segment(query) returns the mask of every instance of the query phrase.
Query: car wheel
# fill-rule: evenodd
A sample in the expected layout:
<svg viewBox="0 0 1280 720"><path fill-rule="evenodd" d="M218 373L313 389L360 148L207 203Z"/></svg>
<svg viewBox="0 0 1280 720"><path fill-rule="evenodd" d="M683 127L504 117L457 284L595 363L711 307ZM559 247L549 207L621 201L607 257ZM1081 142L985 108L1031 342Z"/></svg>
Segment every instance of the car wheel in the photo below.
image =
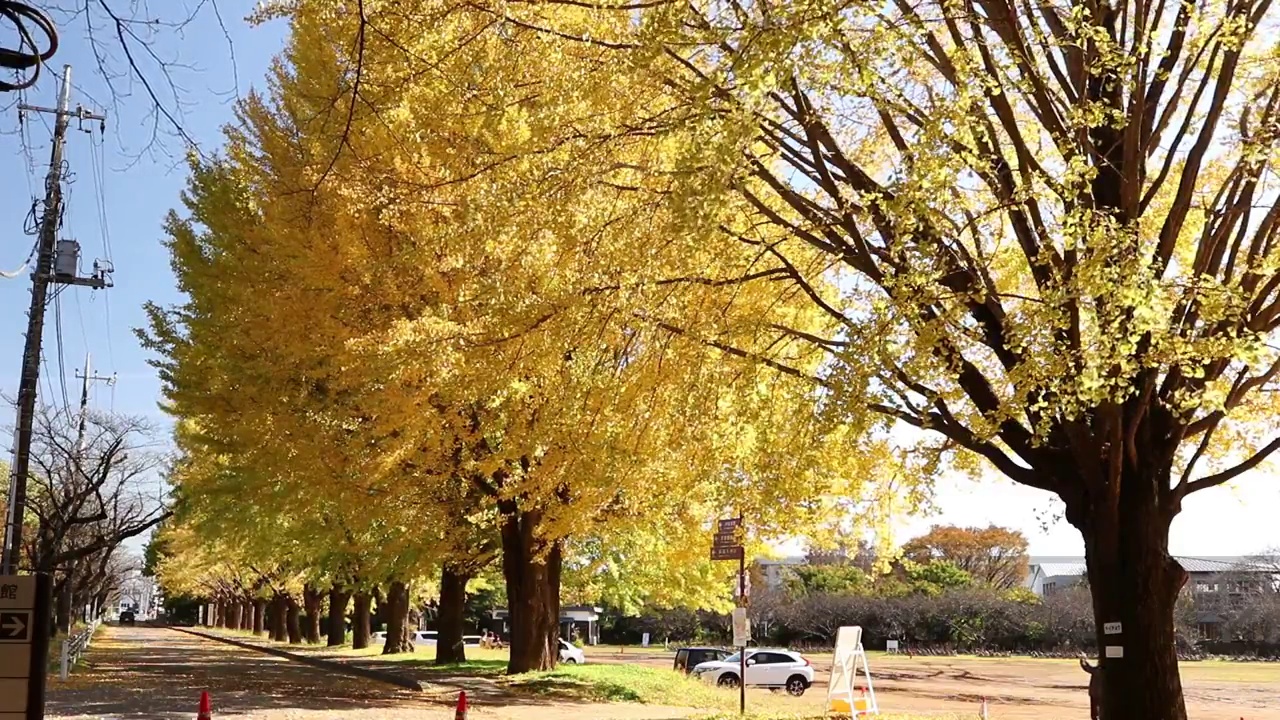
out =
<svg viewBox="0 0 1280 720"><path fill-rule="evenodd" d="M565 659L565 663L568 664L577 664L577 660L572 657L570 657Z"/></svg>
<svg viewBox="0 0 1280 720"><path fill-rule="evenodd" d="M799 697L803 695L807 689L808 683L805 678L799 675L795 675L788 679L786 685L786 690L790 695Z"/></svg>
<svg viewBox="0 0 1280 720"><path fill-rule="evenodd" d="M739 679L737 675L732 673L727 673L719 678L717 683L720 687L733 688L737 688L739 685Z"/></svg>

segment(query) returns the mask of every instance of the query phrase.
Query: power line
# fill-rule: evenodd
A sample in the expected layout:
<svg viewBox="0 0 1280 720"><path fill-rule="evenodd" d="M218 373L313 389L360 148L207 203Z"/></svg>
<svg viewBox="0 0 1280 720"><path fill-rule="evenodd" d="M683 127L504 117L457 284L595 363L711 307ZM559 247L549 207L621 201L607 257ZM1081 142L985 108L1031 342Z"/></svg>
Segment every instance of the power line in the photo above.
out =
<svg viewBox="0 0 1280 720"><path fill-rule="evenodd" d="M105 136L101 135L96 146L91 145L91 163L94 176L96 201L98 209L100 233L103 247L104 259L109 262L113 261L110 226L108 215L108 206L105 195L105 178L106 174L105 159Z"/></svg>
<svg viewBox="0 0 1280 720"><path fill-rule="evenodd" d="M67 390L64 357L64 352L61 315L60 291L54 294L54 307L57 360L59 373L58 378L64 407L70 408L69 396Z"/></svg>
<svg viewBox="0 0 1280 720"><path fill-rule="evenodd" d="M39 244L38 239L33 245L28 255L20 267L13 271L0 271L0 277L8 279L13 279L19 277L26 269L38 251Z"/></svg>
<svg viewBox="0 0 1280 720"><path fill-rule="evenodd" d="M17 50L0 46L0 66L18 72L20 78L15 82L0 81L0 92L20 90L30 87L36 83L44 63L51 59L58 49L58 35L54 24L48 15L32 6L15 0L0 0L0 17L10 22L14 27L19 40ZM43 35L46 49L40 50L37 35ZM20 77L23 71L31 73L26 77Z"/></svg>
<svg viewBox="0 0 1280 720"><path fill-rule="evenodd" d="M20 110L18 114L19 128L19 138L27 169L26 178L29 194L32 198L36 198L36 194L33 180L36 170L34 155L32 151L30 133L29 129L25 120L25 113ZM20 102L25 103L24 93L20 92L19 96Z"/></svg>
<svg viewBox="0 0 1280 720"><path fill-rule="evenodd" d="M83 343L87 349L89 344L83 312L82 305L79 294L73 294L76 308L77 318Z"/></svg>
<svg viewBox="0 0 1280 720"><path fill-rule="evenodd" d="M108 205L105 194L106 165L105 160L105 133L99 133L99 142L95 145L91 142L91 163L95 189L95 199L98 211L98 218L100 233L105 261L113 266L113 256L111 242L110 226L107 209ZM108 350L108 360L112 370L116 369L114 361L113 332L109 294L104 295L105 327ZM112 392L114 401L114 386Z"/></svg>

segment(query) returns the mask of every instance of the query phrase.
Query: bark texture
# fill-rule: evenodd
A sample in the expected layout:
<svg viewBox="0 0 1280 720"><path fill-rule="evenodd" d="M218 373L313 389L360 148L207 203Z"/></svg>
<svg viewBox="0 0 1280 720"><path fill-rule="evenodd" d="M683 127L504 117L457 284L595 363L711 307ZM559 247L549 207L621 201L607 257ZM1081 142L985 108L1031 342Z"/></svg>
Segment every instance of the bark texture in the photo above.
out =
<svg viewBox="0 0 1280 720"><path fill-rule="evenodd" d="M413 634L414 629L409 622L410 600L408 584L400 581L393 581L390 585L386 598L387 632L382 654L396 654L414 651Z"/></svg>
<svg viewBox="0 0 1280 720"><path fill-rule="evenodd" d="M438 664L461 663L466 661L465 650L463 642L466 595L466 585L470 578L469 574L458 570L450 565L445 565L442 571L437 622L437 641L435 662Z"/></svg>
<svg viewBox="0 0 1280 720"><path fill-rule="evenodd" d="M295 598L291 595L285 595L285 599L287 630L288 643L293 644L301 644L303 639L301 625L301 607Z"/></svg>
<svg viewBox="0 0 1280 720"><path fill-rule="evenodd" d="M252 630L255 635L261 635L266 632L267 624L267 613L268 601L261 598L256 598L253 600L252 621Z"/></svg>
<svg viewBox="0 0 1280 720"><path fill-rule="evenodd" d="M288 640L286 624L286 602L283 595L277 594L273 598L269 608L270 632L271 640L278 642L284 642Z"/></svg>
<svg viewBox="0 0 1280 720"><path fill-rule="evenodd" d="M320 616L324 598L324 594L317 589L307 584L304 588L304 603L305 619L304 640L310 644L319 644L321 637Z"/></svg>
<svg viewBox="0 0 1280 720"><path fill-rule="evenodd" d="M501 524L502 564L507 593L511 633L508 673L515 674L554 668L558 660L559 604L561 549L558 542L548 543L537 537L537 530L543 518L541 510L520 510L513 501L503 501L498 505L503 512Z"/></svg>
<svg viewBox="0 0 1280 720"><path fill-rule="evenodd" d="M350 593L346 591L339 585L335 583L329 593L328 623L327 632L327 644L330 647L340 646L346 643L346 611L350 601Z"/></svg>
<svg viewBox="0 0 1280 720"><path fill-rule="evenodd" d="M353 599L352 626L353 640L352 645L354 649L364 649L370 645L371 631L370 623L371 617L371 594L365 590L354 594Z"/></svg>
<svg viewBox="0 0 1280 720"><path fill-rule="evenodd" d="M1115 513L1096 510L1088 514L1081 530L1085 539L1087 572L1092 596L1098 643L1102 717L1107 718L1150 718L1154 720L1187 720L1176 655L1175 608L1179 592L1189 577L1168 551L1169 530L1173 517L1156 489L1169 480L1136 472L1123 478L1118 493L1102 495L1117 504ZM1105 624L1119 622L1121 633L1105 634ZM1121 657L1108 657L1107 647L1120 648Z"/></svg>

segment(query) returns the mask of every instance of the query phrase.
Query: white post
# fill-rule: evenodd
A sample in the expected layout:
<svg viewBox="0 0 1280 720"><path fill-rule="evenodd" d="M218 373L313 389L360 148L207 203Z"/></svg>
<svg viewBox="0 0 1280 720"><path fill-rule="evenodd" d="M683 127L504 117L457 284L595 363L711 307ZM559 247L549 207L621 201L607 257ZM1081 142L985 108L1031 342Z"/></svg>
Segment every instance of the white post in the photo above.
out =
<svg viewBox="0 0 1280 720"><path fill-rule="evenodd" d="M64 639L61 644L60 678L65 682L69 676L69 660L70 644L69 640Z"/></svg>

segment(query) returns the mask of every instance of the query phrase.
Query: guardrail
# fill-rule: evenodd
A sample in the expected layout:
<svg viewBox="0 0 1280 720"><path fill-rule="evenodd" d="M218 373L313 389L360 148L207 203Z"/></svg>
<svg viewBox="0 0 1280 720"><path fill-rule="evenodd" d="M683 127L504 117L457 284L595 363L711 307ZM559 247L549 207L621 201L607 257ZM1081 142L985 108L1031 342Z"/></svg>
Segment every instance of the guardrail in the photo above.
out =
<svg viewBox="0 0 1280 720"><path fill-rule="evenodd" d="M71 669L82 655L89 649L92 638L100 622L99 620L94 620L82 630L62 641L61 645L60 680L67 680Z"/></svg>

